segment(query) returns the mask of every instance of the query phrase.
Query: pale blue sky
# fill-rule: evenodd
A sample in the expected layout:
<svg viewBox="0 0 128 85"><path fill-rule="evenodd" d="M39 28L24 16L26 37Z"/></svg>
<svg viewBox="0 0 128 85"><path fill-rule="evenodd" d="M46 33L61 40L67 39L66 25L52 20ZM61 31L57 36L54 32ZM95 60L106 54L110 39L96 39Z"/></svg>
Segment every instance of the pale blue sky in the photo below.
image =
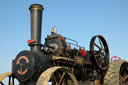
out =
<svg viewBox="0 0 128 85"><path fill-rule="evenodd" d="M100 34L104 36L108 44L110 51L110 56L119 56L123 59L128 60L128 37L127 39L128 33L128 0L0 0L0 73L6 72L10 72L11 70L11 63L12 61L19 52L23 50L29 50L29 47L27 46L27 42L30 38L30 13L28 9L31 4L36 3L42 4L44 7L43 17L42 32L42 43L44 43L44 38L48 35L46 34L50 34L51 28L55 25L57 28L57 32L62 35L76 40L79 41L79 44L85 47L86 50L89 50L89 46L91 38L95 35L96 35Z"/></svg>

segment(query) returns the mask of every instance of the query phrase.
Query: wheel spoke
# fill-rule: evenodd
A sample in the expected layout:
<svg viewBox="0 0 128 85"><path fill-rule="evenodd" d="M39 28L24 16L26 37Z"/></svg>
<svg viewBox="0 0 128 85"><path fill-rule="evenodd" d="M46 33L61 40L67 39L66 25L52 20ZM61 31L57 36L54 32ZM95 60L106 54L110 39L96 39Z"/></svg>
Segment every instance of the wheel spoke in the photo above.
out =
<svg viewBox="0 0 128 85"><path fill-rule="evenodd" d="M101 58L99 63L100 65L100 67L106 67L106 65L104 59L105 58Z"/></svg>
<svg viewBox="0 0 128 85"><path fill-rule="evenodd" d="M102 57L105 58L106 57L104 53L102 54L101 52Z"/></svg>
<svg viewBox="0 0 128 85"><path fill-rule="evenodd" d="M56 78L55 74L53 74L53 81L55 81L56 85L59 85Z"/></svg>
<svg viewBox="0 0 128 85"><path fill-rule="evenodd" d="M95 43L95 46L99 49L101 49L101 47Z"/></svg>
<svg viewBox="0 0 128 85"><path fill-rule="evenodd" d="M103 56L103 61L105 65L107 62L107 65L109 61L108 60L105 55L101 55Z"/></svg>
<svg viewBox="0 0 128 85"><path fill-rule="evenodd" d="M104 53L105 51L107 48L108 47L104 46Z"/></svg>
<svg viewBox="0 0 128 85"><path fill-rule="evenodd" d="M100 59L99 57L98 62L98 63L101 68L102 61L101 57Z"/></svg>
<svg viewBox="0 0 128 85"><path fill-rule="evenodd" d="M126 81L124 80L128 79L128 75L127 75L123 77L123 81Z"/></svg>
<svg viewBox="0 0 128 85"><path fill-rule="evenodd" d="M10 85L11 81L11 77L9 77L9 85Z"/></svg>
<svg viewBox="0 0 128 85"><path fill-rule="evenodd" d="M4 85L2 81L0 84Z"/></svg>
<svg viewBox="0 0 128 85"><path fill-rule="evenodd" d="M104 46L103 45L101 40L99 38L99 42L101 46L101 48L102 50Z"/></svg>
<svg viewBox="0 0 128 85"><path fill-rule="evenodd" d="M65 80L66 79L66 77L67 76L65 72L59 72L58 70L56 73L53 74L53 76L52 76L52 82L53 84L52 85L56 84L55 85L66 85L66 83L67 81ZM67 84L70 85L70 84ZM54 82L56 82L54 83Z"/></svg>
<svg viewBox="0 0 128 85"><path fill-rule="evenodd" d="M64 78L65 74L64 71L60 79L59 84L60 85Z"/></svg>
<svg viewBox="0 0 128 85"><path fill-rule="evenodd" d="M62 85L65 85L65 83L66 82L62 82ZM65 81L65 79L63 80ZM61 84L60 83L60 85L61 85Z"/></svg>
<svg viewBox="0 0 128 85"><path fill-rule="evenodd" d="M95 56L98 57L101 55L101 52L98 52L98 54L97 52Z"/></svg>

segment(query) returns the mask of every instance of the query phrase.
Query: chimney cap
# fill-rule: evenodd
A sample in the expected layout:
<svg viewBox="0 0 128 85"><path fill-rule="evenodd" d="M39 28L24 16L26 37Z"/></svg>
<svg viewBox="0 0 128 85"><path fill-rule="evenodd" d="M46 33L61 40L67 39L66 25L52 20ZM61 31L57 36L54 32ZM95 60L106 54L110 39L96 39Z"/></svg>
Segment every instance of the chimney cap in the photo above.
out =
<svg viewBox="0 0 128 85"><path fill-rule="evenodd" d="M32 4L29 9L30 10L35 9L44 10L43 6L39 4Z"/></svg>

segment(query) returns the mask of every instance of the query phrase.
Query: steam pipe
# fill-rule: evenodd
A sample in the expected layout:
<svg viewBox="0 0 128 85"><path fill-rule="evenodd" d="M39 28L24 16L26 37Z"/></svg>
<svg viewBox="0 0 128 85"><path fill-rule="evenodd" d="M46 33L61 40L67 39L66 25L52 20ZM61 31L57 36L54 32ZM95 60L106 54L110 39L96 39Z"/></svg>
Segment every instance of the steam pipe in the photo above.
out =
<svg viewBox="0 0 128 85"><path fill-rule="evenodd" d="M30 10L31 18L31 40L34 42L29 43L30 48L31 46L31 51L37 51L41 50L42 45L41 42L41 32L42 18L42 12L44 9L42 5L36 4L32 4L29 9Z"/></svg>

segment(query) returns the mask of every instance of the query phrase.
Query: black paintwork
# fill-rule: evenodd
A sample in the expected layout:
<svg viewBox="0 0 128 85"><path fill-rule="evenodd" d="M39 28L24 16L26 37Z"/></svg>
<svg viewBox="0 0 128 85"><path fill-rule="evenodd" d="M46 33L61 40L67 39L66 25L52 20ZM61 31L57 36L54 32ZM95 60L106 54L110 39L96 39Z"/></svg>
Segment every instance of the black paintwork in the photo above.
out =
<svg viewBox="0 0 128 85"><path fill-rule="evenodd" d="M42 5L35 4L31 5L29 9L30 9L31 17L31 39L34 39L36 41L29 46L31 46L31 50L35 51L39 50L38 51L40 50L42 45L41 42L41 32L42 18L42 10L35 7L37 9L32 8L35 6L38 6L43 9L44 9Z"/></svg>

